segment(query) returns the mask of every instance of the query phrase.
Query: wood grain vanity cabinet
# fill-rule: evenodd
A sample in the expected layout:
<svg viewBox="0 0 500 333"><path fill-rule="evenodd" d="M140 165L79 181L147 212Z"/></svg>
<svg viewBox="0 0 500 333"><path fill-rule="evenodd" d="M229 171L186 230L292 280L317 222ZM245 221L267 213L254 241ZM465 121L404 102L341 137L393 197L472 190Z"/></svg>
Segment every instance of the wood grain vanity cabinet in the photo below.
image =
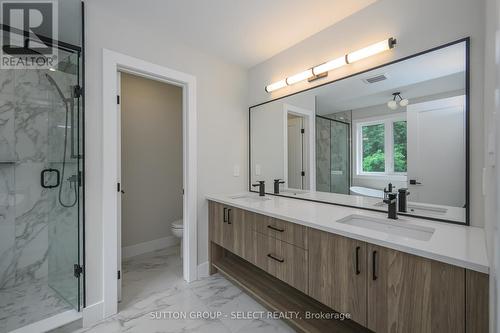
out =
<svg viewBox="0 0 500 333"><path fill-rule="evenodd" d="M262 234L275 238L304 249L308 248L307 228L301 225L292 223L267 216L259 214L255 214L254 226L256 231Z"/></svg>
<svg viewBox="0 0 500 333"><path fill-rule="evenodd" d="M367 298L367 277L368 273L367 264L367 244L363 242L314 229L308 229L309 251L309 295L326 305L338 311L351 314L353 320L366 326Z"/></svg>
<svg viewBox="0 0 500 333"><path fill-rule="evenodd" d="M245 288L244 275L252 266L255 277L251 283L253 296L267 304L282 304L275 311L289 311L286 306L307 308L313 305L307 299L340 312L351 314L352 321L346 326L339 322L335 332L362 332L366 328L378 333L459 333L479 333L488 332L488 275L361 241L311 228L210 201L209 206L210 272L215 274L217 267L226 267L226 276ZM298 292L286 296L283 302L275 302L265 295L268 289L266 276L272 276L284 286L276 286L280 291L291 287ZM325 332L324 328L313 328L321 322L310 321L306 323L298 321L294 323L303 332ZM227 251L246 260L239 263ZM263 274L262 279L256 280L258 273ZM241 276L230 276L229 271Z"/></svg>
<svg viewBox="0 0 500 333"><path fill-rule="evenodd" d="M229 251L234 253L247 260L252 261L254 257L254 250L253 223L255 214L251 212L214 202L209 202L209 214L210 224L209 228L210 238L214 242Z"/></svg>
<svg viewBox="0 0 500 333"><path fill-rule="evenodd" d="M368 277L367 300L368 307L367 318L367 327L376 332L396 332L407 333L434 332L438 333L447 332L465 332L465 269L455 266L374 245L368 244L368 267L370 271Z"/></svg>
<svg viewBox="0 0 500 333"><path fill-rule="evenodd" d="M256 238L255 257L254 261L255 265L284 282L307 294L308 282L308 255L306 250L302 248L263 234L255 232L254 237Z"/></svg>

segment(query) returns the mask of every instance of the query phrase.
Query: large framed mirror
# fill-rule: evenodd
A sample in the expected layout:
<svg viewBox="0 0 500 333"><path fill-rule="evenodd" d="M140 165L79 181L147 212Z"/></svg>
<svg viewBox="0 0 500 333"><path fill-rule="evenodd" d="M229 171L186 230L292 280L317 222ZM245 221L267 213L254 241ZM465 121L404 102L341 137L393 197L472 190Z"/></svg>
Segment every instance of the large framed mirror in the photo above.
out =
<svg viewBox="0 0 500 333"><path fill-rule="evenodd" d="M301 199L386 212L387 207L383 200L391 191L407 201L399 213L454 223L469 224L469 38L454 42L287 96L249 107L249 159L250 163L249 190L255 192L254 184L264 180L267 194L286 196Z"/></svg>

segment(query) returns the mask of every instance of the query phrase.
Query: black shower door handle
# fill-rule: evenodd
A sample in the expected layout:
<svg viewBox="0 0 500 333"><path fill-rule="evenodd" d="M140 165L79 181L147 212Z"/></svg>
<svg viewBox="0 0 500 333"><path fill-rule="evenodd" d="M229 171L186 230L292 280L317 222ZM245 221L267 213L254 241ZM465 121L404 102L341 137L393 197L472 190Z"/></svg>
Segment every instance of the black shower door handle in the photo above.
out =
<svg viewBox="0 0 500 333"><path fill-rule="evenodd" d="M55 169L50 168L42 170L41 175L41 184L42 188L54 188L59 186L60 184L60 173L58 169ZM49 184L48 186L46 183L46 175L49 175L53 173L55 173L56 177L56 183L52 185Z"/></svg>

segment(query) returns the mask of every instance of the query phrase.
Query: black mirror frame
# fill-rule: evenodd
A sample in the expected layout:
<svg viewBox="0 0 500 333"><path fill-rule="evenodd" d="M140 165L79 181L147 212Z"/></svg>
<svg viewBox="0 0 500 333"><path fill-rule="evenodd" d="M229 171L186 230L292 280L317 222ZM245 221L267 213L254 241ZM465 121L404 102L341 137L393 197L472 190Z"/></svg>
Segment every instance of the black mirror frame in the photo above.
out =
<svg viewBox="0 0 500 333"><path fill-rule="evenodd" d="M436 221L469 226L470 224L470 37L466 37L427 50L386 63L330 81L302 90L261 103L249 107L248 112L248 176L248 185L249 192L257 192L252 189L251 178L252 173L251 152L251 109L263 105L314 89L331 84L374 70L420 56L444 48L461 43L465 43L466 60L465 63L466 67L465 76L465 93L466 97L465 112L465 126L466 138L465 142L466 148L466 159L465 182L466 194L465 207L466 211L465 218L465 222L454 221L426 216L417 215L406 213L397 213L400 215ZM348 205L325 201L314 200L271 193L266 194L294 199L334 205L366 210L381 212L381 210L371 208Z"/></svg>

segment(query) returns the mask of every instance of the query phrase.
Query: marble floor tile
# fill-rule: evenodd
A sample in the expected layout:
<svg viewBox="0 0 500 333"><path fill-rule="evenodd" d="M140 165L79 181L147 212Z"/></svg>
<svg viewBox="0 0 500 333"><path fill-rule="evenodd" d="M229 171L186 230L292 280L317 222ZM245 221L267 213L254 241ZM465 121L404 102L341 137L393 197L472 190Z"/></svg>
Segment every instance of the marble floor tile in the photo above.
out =
<svg viewBox="0 0 500 333"><path fill-rule="evenodd" d="M0 333L5 333L10 331L52 316L73 308L55 292L48 285L46 279L41 279L37 281L8 288L0 289Z"/></svg>
<svg viewBox="0 0 500 333"><path fill-rule="evenodd" d="M251 332L274 333L295 332L281 320L261 319L231 319L231 312L238 311L266 311L263 307L219 274L188 284L182 279L182 262L175 247L131 258L123 262L122 268L123 272L122 301L119 305L119 313L89 328L79 329L77 333L107 333L124 332L151 333L162 332L243 333ZM174 318L178 313L186 314L187 318ZM207 318L200 316L212 316Z"/></svg>

